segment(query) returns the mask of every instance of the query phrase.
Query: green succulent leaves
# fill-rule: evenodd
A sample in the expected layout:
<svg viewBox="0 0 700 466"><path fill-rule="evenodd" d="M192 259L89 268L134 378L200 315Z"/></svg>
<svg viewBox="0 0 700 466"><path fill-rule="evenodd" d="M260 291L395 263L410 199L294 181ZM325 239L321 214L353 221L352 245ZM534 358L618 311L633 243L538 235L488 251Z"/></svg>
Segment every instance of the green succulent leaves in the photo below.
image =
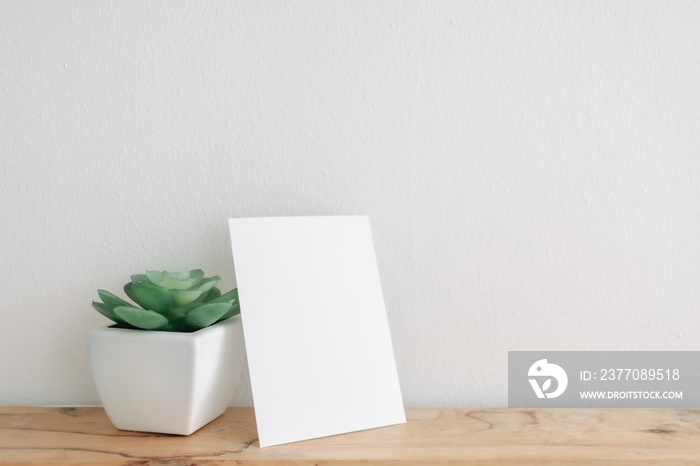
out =
<svg viewBox="0 0 700 466"><path fill-rule="evenodd" d="M197 269L189 272L177 272L173 273L165 271L147 271L145 275L153 283L164 288L178 290L188 290L192 288L204 278L204 274L202 270Z"/></svg>
<svg viewBox="0 0 700 466"><path fill-rule="evenodd" d="M156 330L165 327L169 322L167 318L161 314L151 310L146 310L132 306L117 306L114 310L115 314L129 324L135 327L148 330Z"/></svg>
<svg viewBox="0 0 700 466"><path fill-rule="evenodd" d="M204 304L190 311L185 317L185 321L189 324L196 327L206 327L214 323L223 317L228 312L231 307L230 303L207 303L209 304Z"/></svg>
<svg viewBox="0 0 700 466"><path fill-rule="evenodd" d="M166 312L172 307L174 299L169 291L154 284L141 282L127 284L129 290L127 293L131 298L145 308L162 313Z"/></svg>
<svg viewBox="0 0 700 466"><path fill-rule="evenodd" d="M128 297L142 307L137 307L130 303L105 290L98 290L98 294L102 302L92 302L93 307L106 317L123 326L141 329L186 332L192 332L233 316L239 313L238 294L236 288L224 294L215 286L221 279L217 276L205 278L203 270L198 269L184 272L148 271L144 274L132 275L131 281L124 286L124 290Z"/></svg>

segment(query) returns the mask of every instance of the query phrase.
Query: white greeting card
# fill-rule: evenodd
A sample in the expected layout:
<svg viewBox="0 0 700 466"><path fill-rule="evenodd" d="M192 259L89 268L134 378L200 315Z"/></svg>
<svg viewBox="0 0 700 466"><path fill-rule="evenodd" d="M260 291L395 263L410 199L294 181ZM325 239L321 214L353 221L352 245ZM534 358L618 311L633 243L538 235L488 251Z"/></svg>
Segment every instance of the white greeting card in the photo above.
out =
<svg viewBox="0 0 700 466"><path fill-rule="evenodd" d="M287 217L230 219L229 224L259 439L262 447L406 422L368 217L358 216L334 217Z"/></svg>

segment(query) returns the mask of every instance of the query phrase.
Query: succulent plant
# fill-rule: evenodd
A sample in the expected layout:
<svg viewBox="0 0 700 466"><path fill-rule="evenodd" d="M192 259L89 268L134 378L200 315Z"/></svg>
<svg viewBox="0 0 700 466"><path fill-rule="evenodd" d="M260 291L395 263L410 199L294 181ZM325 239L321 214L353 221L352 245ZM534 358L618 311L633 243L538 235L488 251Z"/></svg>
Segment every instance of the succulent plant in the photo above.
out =
<svg viewBox="0 0 700 466"><path fill-rule="evenodd" d="M141 307L136 306L105 290L98 290L98 294L102 302L92 302L93 308L122 327L150 330L181 332L192 332L233 316L240 312L237 289L232 290L224 294L215 286L221 278L217 276L205 278L201 269L182 272L148 271L144 274L132 275L131 281L124 286L125 294Z"/></svg>

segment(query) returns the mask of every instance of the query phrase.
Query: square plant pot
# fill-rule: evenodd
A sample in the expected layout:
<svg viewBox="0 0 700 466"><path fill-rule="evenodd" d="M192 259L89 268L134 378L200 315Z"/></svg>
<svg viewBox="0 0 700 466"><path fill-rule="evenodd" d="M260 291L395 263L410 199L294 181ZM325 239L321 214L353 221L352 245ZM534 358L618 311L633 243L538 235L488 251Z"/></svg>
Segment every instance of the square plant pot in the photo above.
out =
<svg viewBox="0 0 700 466"><path fill-rule="evenodd" d="M125 430L189 435L219 416L225 411L232 398L241 374L245 353L241 320L239 315L192 333L138 330L119 328L112 326L93 329L88 333L88 352L94 380L106 413L117 428Z"/></svg>

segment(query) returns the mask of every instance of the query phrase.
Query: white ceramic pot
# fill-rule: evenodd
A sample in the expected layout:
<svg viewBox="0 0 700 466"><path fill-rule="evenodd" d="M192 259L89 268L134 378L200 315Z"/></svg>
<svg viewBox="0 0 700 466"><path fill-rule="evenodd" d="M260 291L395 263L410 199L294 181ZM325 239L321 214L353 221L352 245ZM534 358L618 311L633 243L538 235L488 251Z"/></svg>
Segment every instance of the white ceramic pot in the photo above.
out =
<svg viewBox="0 0 700 466"><path fill-rule="evenodd" d="M135 330L106 327L91 330L88 335L88 352L93 375L99 396L110 419L118 429L128 430L189 435L222 414L230 403L245 359L245 353L241 320L239 315L192 333Z"/></svg>

